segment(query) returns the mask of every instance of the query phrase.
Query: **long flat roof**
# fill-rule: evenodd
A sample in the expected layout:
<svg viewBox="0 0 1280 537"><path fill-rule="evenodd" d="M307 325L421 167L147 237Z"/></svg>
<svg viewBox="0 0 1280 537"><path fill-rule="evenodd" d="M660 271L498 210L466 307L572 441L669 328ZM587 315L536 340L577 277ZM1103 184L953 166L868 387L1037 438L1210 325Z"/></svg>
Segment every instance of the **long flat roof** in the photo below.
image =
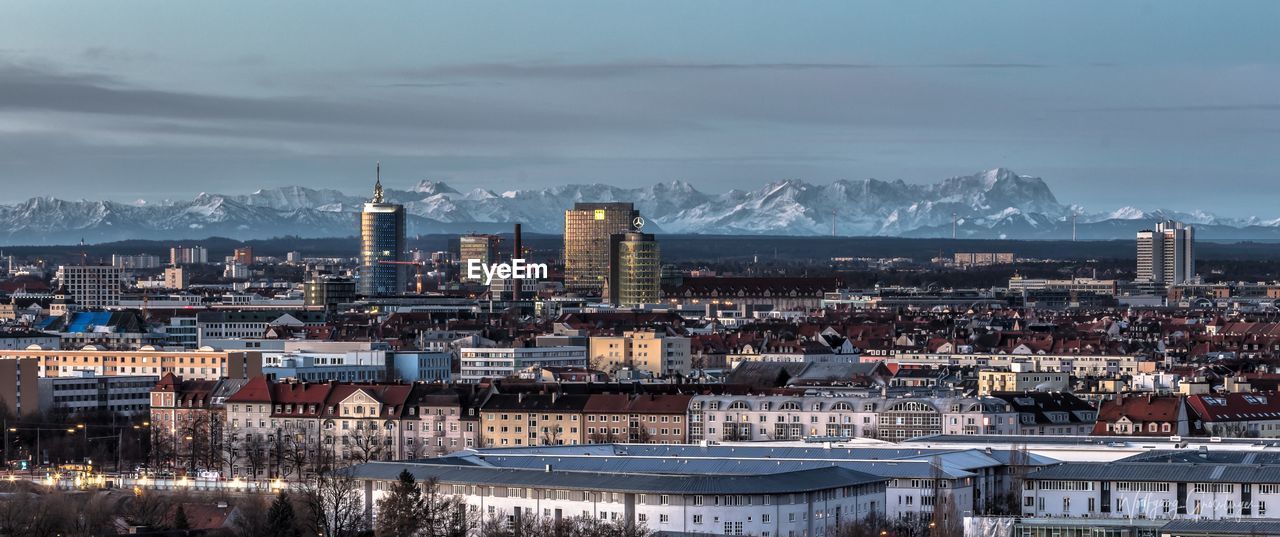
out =
<svg viewBox="0 0 1280 537"><path fill-rule="evenodd" d="M836 466L754 475L714 474L658 474L563 470L553 466L549 469L503 468L420 462L371 462L355 465L344 470L359 479L394 481L402 471L407 470L418 480L436 479L440 483L602 491L607 492L673 494L777 494L798 493L883 482L885 478Z"/></svg>
<svg viewBox="0 0 1280 537"><path fill-rule="evenodd" d="M1190 482L1259 483L1280 483L1280 466L1253 464L1230 464L1162 462L1125 462L1093 463L1069 462L1041 469L1028 474L1026 479L1047 480L1095 481Z"/></svg>

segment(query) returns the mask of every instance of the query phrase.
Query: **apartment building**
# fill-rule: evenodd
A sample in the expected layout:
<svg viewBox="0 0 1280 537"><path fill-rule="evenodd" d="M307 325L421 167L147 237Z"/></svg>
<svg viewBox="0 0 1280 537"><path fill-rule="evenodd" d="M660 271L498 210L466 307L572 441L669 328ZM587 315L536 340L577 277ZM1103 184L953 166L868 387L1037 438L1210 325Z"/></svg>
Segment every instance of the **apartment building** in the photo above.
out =
<svg viewBox="0 0 1280 537"><path fill-rule="evenodd" d="M561 394L553 392L546 394L528 394L522 393L490 395L480 408L480 427L483 446L503 446L574 445L586 443L583 412L591 395Z"/></svg>
<svg viewBox="0 0 1280 537"><path fill-rule="evenodd" d="M234 442L275 446L301 454L307 465L410 459L439 455L478 445L478 421L476 409L471 406L471 393L443 386L426 384L273 382L258 376L227 399L227 430ZM239 473L249 470L241 465L234 469ZM260 474L270 472L270 468L257 468Z"/></svg>
<svg viewBox="0 0 1280 537"><path fill-rule="evenodd" d="M665 377L676 374L686 374L692 369L691 346L689 337L670 335L663 331L646 330L624 331L621 336L590 336L588 347L589 363L592 368L613 372L623 368L628 368L649 373L656 377Z"/></svg>
<svg viewBox="0 0 1280 537"><path fill-rule="evenodd" d="M938 434L975 434L1006 435L1017 434L1019 415L1003 400L988 397L894 398L846 396L798 396L768 395L764 396L698 395L689 404L689 441L764 441L801 440L814 437L847 438L867 437L893 441Z"/></svg>
<svg viewBox="0 0 1280 537"><path fill-rule="evenodd" d="M587 349L580 346L551 346L547 347L465 347L460 349L461 372L458 380L463 383L477 383L485 379L503 378L513 376L516 372L532 367L573 367L582 368L587 367Z"/></svg>
<svg viewBox="0 0 1280 537"><path fill-rule="evenodd" d="M677 394L591 394L583 409L586 443L613 443L617 442L665 444L681 444L687 442L687 409L693 395Z"/></svg>
<svg viewBox="0 0 1280 537"><path fill-rule="evenodd" d="M137 350L107 351L90 346L77 350L48 350L35 348L20 350L0 350L0 362L10 359L33 358L38 364L38 372L40 377L54 377L89 374L99 376L124 376L145 375L159 378L167 374L173 374L185 378L215 380L223 378L247 378L262 374L262 354L255 351L160 351L147 347Z"/></svg>
<svg viewBox="0 0 1280 537"><path fill-rule="evenodd" d="M1070 391L1070 374L1058 371L1013 371L983 370L978 372L978 396L984 396L1000 392L1059 391Z"/></svg>

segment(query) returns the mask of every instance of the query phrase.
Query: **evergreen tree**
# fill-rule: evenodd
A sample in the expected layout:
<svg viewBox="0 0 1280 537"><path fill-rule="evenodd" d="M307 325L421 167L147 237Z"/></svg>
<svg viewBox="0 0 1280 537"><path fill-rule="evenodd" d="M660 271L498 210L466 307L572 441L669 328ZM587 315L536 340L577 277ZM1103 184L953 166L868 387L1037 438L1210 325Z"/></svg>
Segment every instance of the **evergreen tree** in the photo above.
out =
<svg viewBox="0 0 1280 537"><path fill-rule="evenodd" d="M421 522L420 518L423 512L422 495L414 476L404 469L399 475L397 481L393 486L392 490L379 501L377 511L379 515L375 529L377 537L389 537L410 536L418 533L421 528Z"/></svg>
<svg viewBox="0 0 1280 537"><path fill-rule="evenodd" d="M272 537L296 537L300 534L292 503L286 492L281 490L271 505L267 517L267 536Z"/></svg>
<svg viewBox="0 0 1280 537"><path fill-rule="evenodd" d="M178 530L187 530L191 528L184 509L182 505L178 505L174 516L173 527Z"/></svg>

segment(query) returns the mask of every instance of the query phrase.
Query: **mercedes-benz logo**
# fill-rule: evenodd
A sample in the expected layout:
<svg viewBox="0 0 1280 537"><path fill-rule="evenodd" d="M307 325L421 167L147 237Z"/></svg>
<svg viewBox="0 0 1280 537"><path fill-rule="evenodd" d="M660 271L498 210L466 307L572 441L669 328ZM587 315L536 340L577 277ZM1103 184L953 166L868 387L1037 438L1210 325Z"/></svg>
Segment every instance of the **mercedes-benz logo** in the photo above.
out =
<svg viewBox="0 0 1280 537"><path fill-rule="evenodd" d="M642 229L645 224L645 220L641 217L638 216L633 219L632 224L634 229L638 231Z"/></svg>

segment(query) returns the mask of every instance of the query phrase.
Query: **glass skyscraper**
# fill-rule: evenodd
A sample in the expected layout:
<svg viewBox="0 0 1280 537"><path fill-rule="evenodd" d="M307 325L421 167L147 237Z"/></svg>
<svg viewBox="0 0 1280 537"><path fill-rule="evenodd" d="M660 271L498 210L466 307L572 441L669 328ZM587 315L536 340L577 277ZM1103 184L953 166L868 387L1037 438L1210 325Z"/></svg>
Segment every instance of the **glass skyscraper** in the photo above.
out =
<svg viewBox="0 0 1280 537"><path fill-rule="evenodd" d="M359 286L360 294L366 296L382 296L399 294L405 292L407 280L407 265L397 263L405 262L406 240L405 234L406 224L405 211L403 205L384 202L379 165L373 198L363 206L361 213L361 264Z"/></svg>
<svg viewBox="0 0 1280 537"><path fill-rule="evenodd" d="M654 235L637 232L622 233L611 236L608 297L611 304L623 306L634 306L659 303L661 296L661 274L660 251Z"/></svg>
<svg viewBox="0 0 1280 537"><path fill-rule="evenodd" d="M631 231L639 214L631 203L612 202L608 203L587 203L579 202L570 210L565 210L564 255L564 279L566 291L587 296L600 296L604 293L609 267L610 241L613 235Z"/></svg>

